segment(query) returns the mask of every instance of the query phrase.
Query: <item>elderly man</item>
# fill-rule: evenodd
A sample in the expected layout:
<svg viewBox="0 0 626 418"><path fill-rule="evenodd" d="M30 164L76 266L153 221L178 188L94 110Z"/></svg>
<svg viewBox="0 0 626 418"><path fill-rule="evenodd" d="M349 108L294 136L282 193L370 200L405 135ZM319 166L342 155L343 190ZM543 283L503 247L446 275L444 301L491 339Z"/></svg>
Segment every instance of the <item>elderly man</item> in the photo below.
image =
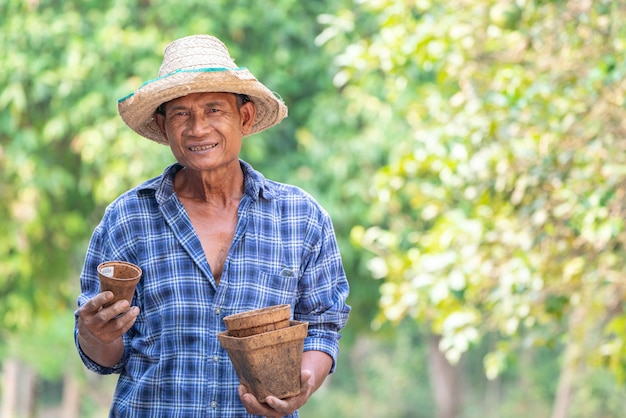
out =
<svg viewBox="0 0 626 418"><path fill-rule="evenodd" d="M164 170L163 174L121 195L108 207L89 244L82 274L75 328L75 340L80 357L88 368L100 374L120 373L110 412L111 417L190 417L293 416L334 369L338 353L339 331L345 326L350 309L346 302L349 289L329 214L309 195L296 187L271 181L239 158L243 138L278 124L287 114L286 105L245 68L236 66L225 45L213 36L197 35L176 40L165 49L164 59L157 78L147 81L131 94L119 100L118 108L124 123L144 137L169 146L177 162ZM223 318L227 315L279 304L291 305L293 319L308 322L308 334L304 341L300 394L286 399L257 399L239 381L227 354L218 342L217 334L225 329ZM125 300L103 307L113 296L111 292L100 292L96 266L107 260L121 260L136 264L144 270L131 305Z"/></svg>

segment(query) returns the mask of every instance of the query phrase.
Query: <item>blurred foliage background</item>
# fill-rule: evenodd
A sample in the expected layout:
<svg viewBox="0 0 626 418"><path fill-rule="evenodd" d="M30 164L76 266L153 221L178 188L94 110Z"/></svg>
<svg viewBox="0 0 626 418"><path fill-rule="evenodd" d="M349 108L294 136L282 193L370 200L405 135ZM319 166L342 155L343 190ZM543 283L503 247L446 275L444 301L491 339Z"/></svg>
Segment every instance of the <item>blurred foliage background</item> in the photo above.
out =
<svg viewBox="0 0 626 418"><path fill-rule="evenodd" d="M626 315L623 310L626 287L626 2L622 0L262 0L168 1L151 0L0 0L0 362L2 366L1 417L105 417L115 377L98 377L82 368L73 346L72 331L78 279L88 239L108 203L125 190L161 172L173 160L168 149L136 136L117 116L116 101L156 74L167 42L196 32L216 35L228 45L232 55L286 101L290 115L281 125L246 140L241 156L270 178L299 185L315 196L333 216L352 290L353 313L344 334L339 369L301 411L302 417L621 417L626 395Z"/></svg>

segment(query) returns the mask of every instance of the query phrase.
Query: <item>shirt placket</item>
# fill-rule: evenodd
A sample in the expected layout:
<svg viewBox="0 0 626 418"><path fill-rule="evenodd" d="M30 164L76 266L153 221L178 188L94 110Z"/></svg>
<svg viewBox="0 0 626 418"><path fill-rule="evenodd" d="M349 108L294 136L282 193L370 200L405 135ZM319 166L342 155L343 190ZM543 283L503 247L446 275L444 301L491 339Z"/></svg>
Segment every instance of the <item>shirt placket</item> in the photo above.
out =
<svg viewBox="0 0 626 418"><path fill-rule="evenodd" d="M216 334L226 329L223 320L226 315L227 310L223 309L226 299L228 285L231 278L231 260L244 233L247 223L247 217L246 208L249 207L249 202L245 196L240 205L239 211L238 222L231 247L225 261L221 279L215 295L209 327L210 330L215 330L216 335L211 339L212 343L210 348L207 352L207 362L211 375L210 380L211 384L207 385L209 402L207 415L213 417L222 417L227 415L233 411L227 411L228 407L226 400L229 396L224 393L224 388L220 387L220 383L229 377L229 370L231 367L230 360L226 352L222 349Z"/></svg>

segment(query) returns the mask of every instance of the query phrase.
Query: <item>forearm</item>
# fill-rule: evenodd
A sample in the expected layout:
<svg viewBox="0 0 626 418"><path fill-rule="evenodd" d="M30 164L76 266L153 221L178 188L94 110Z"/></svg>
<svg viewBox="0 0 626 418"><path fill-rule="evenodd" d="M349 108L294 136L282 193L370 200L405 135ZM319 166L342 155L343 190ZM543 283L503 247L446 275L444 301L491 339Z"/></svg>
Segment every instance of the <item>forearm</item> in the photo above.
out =
<svg viewBox="0 0 626 418"><path fill-rule="evenodd" d="M310 370L312 374L309 383L312 389L311 393L315 392L323 383L330 372L333 362L332 358L326 353L321 351L310 350L303 353L302 364L302 370Z"/></svg>

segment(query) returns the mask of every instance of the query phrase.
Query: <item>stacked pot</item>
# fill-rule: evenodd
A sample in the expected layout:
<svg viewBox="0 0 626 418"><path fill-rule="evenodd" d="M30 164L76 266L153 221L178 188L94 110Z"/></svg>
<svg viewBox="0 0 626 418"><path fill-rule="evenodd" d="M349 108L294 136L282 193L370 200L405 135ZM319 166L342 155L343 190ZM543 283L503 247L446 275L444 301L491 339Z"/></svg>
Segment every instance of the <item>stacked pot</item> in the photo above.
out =
<svg viewBox="0 0 626 418"><path fill-rule="evenodd" d="M240 381L260 402L264 402L266 397L270 395L283 399L300 394L300 379L303 347L308 328L308 323L290 320L291 313L290 304L272 306L228 316L223 319L228 331L218 334L219 341L226 350L232 362Z"/></svg>

